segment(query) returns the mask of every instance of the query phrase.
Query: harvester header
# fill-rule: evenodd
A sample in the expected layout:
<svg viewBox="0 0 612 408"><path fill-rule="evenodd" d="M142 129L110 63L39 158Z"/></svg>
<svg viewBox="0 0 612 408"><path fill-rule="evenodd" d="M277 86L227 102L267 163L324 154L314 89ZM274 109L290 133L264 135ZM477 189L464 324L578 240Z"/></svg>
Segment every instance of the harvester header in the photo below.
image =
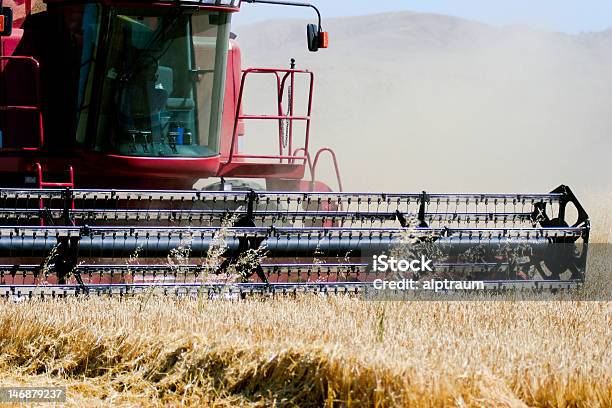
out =
<svg viewBox="0 0 612 408"><path fill-rule="evenodd" d="M230 192L42 189L0 189L0 258L12 261L0 266L2 282L29 295L37 283L51 283L51 288L79 293L138 290L160 284L166 290L192 291L202 283L215 292L222 285L238 285L241 291L290 290L292 285L301 290L353 292L371 288L375 281L403 278L484 282L490 288L571 288L585 280L590 220L568 187L562 186L548 194L432 194L318 193L235 191ZM404 275L372 269L369 261L374 256L393 253L416 259L428 259L434 266L430 273ZM565 219L569 205L577 209L577 220L570 225Z"/></svg>

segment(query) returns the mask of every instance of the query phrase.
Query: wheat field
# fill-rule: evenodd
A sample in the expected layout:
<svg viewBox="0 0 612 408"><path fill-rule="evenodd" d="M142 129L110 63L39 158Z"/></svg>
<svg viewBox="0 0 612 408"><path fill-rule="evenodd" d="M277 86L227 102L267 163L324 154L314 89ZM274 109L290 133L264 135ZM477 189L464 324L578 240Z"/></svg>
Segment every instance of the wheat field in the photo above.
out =
<svg viewBox="0 0 612 408"><path fill-rule="evenodd" d="M520 407L612 407L612 305L608 302L365 302L354 298L308 298L259 301L183 301L156 298L123 300L95 299L3 304L0 320L0 382L5 385L67 385L70 406L152 406L188 404L202 406L288 406L311 407L327 406Z"/></svg>

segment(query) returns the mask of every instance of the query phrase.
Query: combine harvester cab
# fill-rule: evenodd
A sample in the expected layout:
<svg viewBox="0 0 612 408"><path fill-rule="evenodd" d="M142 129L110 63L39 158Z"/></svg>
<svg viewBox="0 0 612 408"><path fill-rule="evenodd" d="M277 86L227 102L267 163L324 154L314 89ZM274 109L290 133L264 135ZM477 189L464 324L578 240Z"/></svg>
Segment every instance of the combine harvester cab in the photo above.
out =
<svg viewBox="0 0 612 408"><path fill-rule="evenodd" d="M311 155L309 138L315 74L292 66L288 69L241 69L240 48L230 37L230 16L241 8L239 1L165 1L134 3L107 0L85 4L48 0L46 12L30 15L27 0L23 17L15 19L13 11L3 8L4 30L0 46L0 178L0 295L126 294L151 290L182 295L206 293L294 293L298 292L353 293L374 290L380 282L392 280L479 281L489 288L570 288L585 281L589 217L569 188L564 185L547 194L508 194L344 193L334 152L326 147ZM244 114L242 100L247 79L255 74L274 77L279 110L272 115ZM249 154L241 148L248 120L269 120L279 124L274 154ZM339 193L316 179L317 163L328 153L335 164ZM308 48L314 52L329 45L320 21L307 27ZM371 264L374 259L420 260L422 268L394 271ZM306 77L306 112L297 112L294 91L299 76ZM219 179L200 191L192 188L199 179ZM255 0L242 3L270 3L314 7L303 3ZM301 140L293 128L296 122L306 123ZM248 180L265 179L267 191ZM44 36L59 49L41 47Z"/></svg>

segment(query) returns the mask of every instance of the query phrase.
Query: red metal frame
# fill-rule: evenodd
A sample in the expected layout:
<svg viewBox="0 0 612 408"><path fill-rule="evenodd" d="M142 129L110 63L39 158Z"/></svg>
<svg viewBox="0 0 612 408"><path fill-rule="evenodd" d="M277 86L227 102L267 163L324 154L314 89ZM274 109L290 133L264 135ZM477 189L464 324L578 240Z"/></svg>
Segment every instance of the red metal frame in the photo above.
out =
<svg viewBox="0 0 612 408"><path fill-rule="evenodd" d="M284 69L250 68L243 71L234 120L231 146L226 162L222 164L222 169L234 163L235 159L264 159L277 160L281 163L295 165L295 159L303 162L297 165L305 166L307 161L310 135L314 82L314 73L304 70ZM241 120L279 120L279 155L258 155L240 154L235 152L237 143L239 124ZM266 74L275 76L277 89L277 115L254 115L241 113L244 91L247 78L252 74ZM293 116L295 100L293 91L289 98L289 111L285 114L283 107L284 93L287 79L291 80L292 90L295 83L295 74L303 74L310 77L307 116ZM293 121L306 121L306 126L304 147L295 151L304 151L304 155L291 154L293 146ZM286 154L282 142L282 128L284 120L289 122L288 146ZM264 166L268 163L260 163L259 166ZM275 166L279 163L269 163ZM281 80L280 74L284 74Z"/></svg>
<svg viewBox="0 0 612 408"><path fill-rule="evenodd" d="M68 187L74 189L75 184L74 183L74 171L72 166L69 166L68 169L70 181L62 183L63 182L47 182L43 181L43 175L42 166L40 163L36 162L34 166L37 172L39 188L41 189L46 188Z"/></svg>
<svg viewBox="0 0 612 408"><path fill-rule="evenodd" d="M35 162L34 166L37 173L39 189L50 188L68 188L73 189L75 188L74 177L74 171L72 166L68 166L69 177L70 181L65 183L59 182L47 182L43 181L43 171L42 166L39 162ZM45 210L44 200L42 197L39 201L39 206L40 210ZM40 225L44 227L44 220L41 216ZM74 201L72 201L71 208L75 209Z"/></svg>
<svg viewBox="0 0 612 408"><path fill-rule="evenodd" d="M338 162L335 152L330 148L325 147L318 150L315 156L315 160L313 162L309 153L304 150L306 149L300 148L295 150L294 156L300 152L304 152L306 156L311 177L311 191L315 191L314 188L316 181L316 166L317 166L321 156L324 153L328 153L331 155L333 163L337 181L340 192L344 191Z"/></svg>
<svg viewBox="0 0 612 408"><path fill-rule="evenodd" d="M307 160L309 170L312 172L313 165L312 160L310 154L307 150L303 148L299 148L294 151L293 156L297 156L299 154L297 153L303 152Z"/></svg>
<svg viewBox="0 0 612 408"><path fill-rule="evenodd" d="M39 131L39 147L25 147L16 150L38 150L44 145L44 134L43 117L41 100L40 79L40 63L35 58L28 56L0 56L0 68L4 69L4 61L24 61L29 62L33 65L35 73L34 74L34 78L36 97L36 105L32 106L26 105L0 105L0 111L34 111L38 113ZM0 150L9 150L4 148L0 148Z"/></svg>
<svg viewBox="0 0 612 408"><path fill-rule="evenodd" d="M333 162L340 193L343 191L343 187L341 178L340 173L339 166L335 152L330 148L321 148L317 153L313 162L311 173L312 179L311 184L312 182L313 186L316 181L316 167L320 158L321 154L326 153L326 152L330 154Z"/></svg>

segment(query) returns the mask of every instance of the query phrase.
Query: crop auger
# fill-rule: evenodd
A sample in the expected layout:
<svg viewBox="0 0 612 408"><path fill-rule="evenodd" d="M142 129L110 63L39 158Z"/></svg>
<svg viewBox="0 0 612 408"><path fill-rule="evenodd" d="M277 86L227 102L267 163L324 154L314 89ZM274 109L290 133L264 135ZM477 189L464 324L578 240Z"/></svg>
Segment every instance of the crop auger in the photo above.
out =
<svg viewBox="0 0 612 408"><path fill-rule="evenodd" d="M12 2L13 7L2 7L0 34L0 295L128 294L151 290L180 295L226 291L237 294L314 292L323 293L359 293L373 288L377 282L401 278L483 282L487 288L571 288L584 281L590 225L588 215L569 188L564 185L547 194L343 193L337 158L329 147L311 154L309 139L315 74L292 66L288 69L242 68L239 46L230 30L231 15L242 8L239 0L179 0L128 2L110 0L76 3L71 1L47 0L45 10L27 0ZM242 100L248 77L265 76L273 79L275 113L262 115L244 114ZM244 150L246 120L269 120L278 124L274 154L253 154ZM306 26L309 51L327 48L329 40L316 7L306 3L254 0L242 2L308 6L317 11L318 23ZM434 267L421 270L381 270L372 261L383 254L388 257L429 260ZM327 154L332 158L340 193L316 179L317 164ZM296 104L297 84L305 85L306 102ZM193 186L201 179L222 180L196 191ZM247 180L265 179L265 188ZM301 136L295 122L303 123Z"/></svg>

